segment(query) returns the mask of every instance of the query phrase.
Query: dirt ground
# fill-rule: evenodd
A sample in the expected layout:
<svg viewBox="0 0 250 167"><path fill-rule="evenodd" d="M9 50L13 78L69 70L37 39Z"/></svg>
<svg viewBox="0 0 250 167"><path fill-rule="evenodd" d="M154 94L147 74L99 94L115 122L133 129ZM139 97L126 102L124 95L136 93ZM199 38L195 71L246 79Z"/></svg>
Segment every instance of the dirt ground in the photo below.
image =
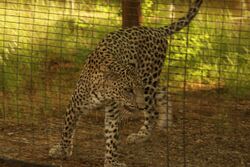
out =
<svg viewBox="0 0 250 167"><path fill-rule="evenodd" d="M141 113L131 114L127 119L123 121L121 129L121 145L119 149L120 155L120 160L127 163L128 167L177 167L181 166L196 167L250 167L250 100L234 98L220 94L213 90L201 91L188 92L186 95L186 103L173 95L173 101L174 123L173 127L162 130L156 129L151 139L145 143L134 145L127 145L125 141L129 134L138 130L143 121L143 117ZM0 158L0 167L16 167L43 166L84 167L99 167L103 166L104 145L103 130L104 114L99 112L82 117L78 127L77 132L73 156L67 160L54 160L48 157L48 149L59 140L60 132L63 120L63 116L55 116L35 113L29 118L17 120L9 118L4 120L0 119ZM24 162L17 162L12 160L20 160ZM7 162L6 158L11 159Z"/></svg>

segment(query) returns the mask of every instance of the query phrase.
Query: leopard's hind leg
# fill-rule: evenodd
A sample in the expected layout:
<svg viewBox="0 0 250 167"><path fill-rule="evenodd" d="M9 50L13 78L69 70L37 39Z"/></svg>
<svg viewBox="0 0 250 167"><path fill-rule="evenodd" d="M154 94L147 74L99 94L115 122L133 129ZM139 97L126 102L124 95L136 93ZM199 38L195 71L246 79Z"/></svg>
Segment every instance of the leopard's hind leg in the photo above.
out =
<svg viewBox="0 0 250 167"><path fill-rule="evenodd" d="M134 133L128 136L127 141L128 144L131 144L143 142L149 139L150 136L155 125L156 121L155 121L159 114L155 107L156 107L156 100L155 98L157 90L159 83L160 75L165 60L165 56L167 47L167 42L164 38L158 37L161 39L155 39L156 41L151 44L156 46L154 47L159 49L157 50L148 50L149 54L147 55L142 55L147 58L144 58L150 60L151 64L147 64L142 73L144 85L144 97L145 103L144 116L145 118L143 126L140 129L138 133Z"/></svg>
<svg viewBox="0 0 250 167"><path fill-rule="evenodd" d="M159 128L163 130L169 128L173 127L173 114L172 101L171 96L167 90L168 89L164 86L158 90L155 99L156 97L156 111L159 112L159 115L157 123Z"/></svg>

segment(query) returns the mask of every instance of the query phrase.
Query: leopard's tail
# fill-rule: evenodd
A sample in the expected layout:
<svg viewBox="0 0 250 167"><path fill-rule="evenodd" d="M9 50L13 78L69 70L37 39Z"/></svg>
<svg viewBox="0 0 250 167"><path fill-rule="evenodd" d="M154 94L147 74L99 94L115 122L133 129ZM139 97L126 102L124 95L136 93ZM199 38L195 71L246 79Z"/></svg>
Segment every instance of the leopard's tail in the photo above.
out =
<svg viewBox="0 0 250 167"><path fill-rule="evenodd" d="M174 33L179 31L185 27L189 25L189 24L192 20L197 14L199 10L203 0L195 0L194 4L192 6L189 10L186 16L183 17L179 19L178 20L177 22L173 22L172 24L159 28L164 34L166 36L174 34Z"/></svg>
<svg viewBox="0 0 250 167"><path fill-rule="evenodd" d="M163 90L157 91L156 98L156 111L158 114L158 119L157 124L160 129L172 128L171 127L173 126L173 113L172 108L171 95L167 93L167 92L164 86L162 89Z"/></svg>

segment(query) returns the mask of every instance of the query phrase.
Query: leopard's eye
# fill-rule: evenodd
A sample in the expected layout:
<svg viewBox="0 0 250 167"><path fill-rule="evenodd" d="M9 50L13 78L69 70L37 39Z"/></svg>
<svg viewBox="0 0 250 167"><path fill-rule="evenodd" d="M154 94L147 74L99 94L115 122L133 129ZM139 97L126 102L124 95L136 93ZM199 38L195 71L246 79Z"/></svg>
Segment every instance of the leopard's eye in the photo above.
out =
<svg viewBox="0 0 250 167"><path fill-rule="evenodd" d="M125 88L125 91L131 94L133 94L133 89L131 88Z"/></svg>

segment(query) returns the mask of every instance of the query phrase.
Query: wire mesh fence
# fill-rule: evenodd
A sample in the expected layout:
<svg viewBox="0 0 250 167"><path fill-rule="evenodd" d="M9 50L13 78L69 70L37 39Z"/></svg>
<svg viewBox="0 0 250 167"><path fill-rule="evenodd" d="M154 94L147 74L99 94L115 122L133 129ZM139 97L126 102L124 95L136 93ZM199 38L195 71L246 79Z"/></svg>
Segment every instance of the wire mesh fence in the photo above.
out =
<svg viewBox="0 0 250 167"><path fill-rule="evenodd" d="M19 160L27 166L36 164L72 166L103 166L105 145L103 134L104 120L104 112L97 111L82 117L77 129L73 156L66 160L49 158L48 154L49 150L60 138L65 110L78 78L85 59L105 35L122 27L122 1L104 0L64 1L0 0L0 126L0 166L21 166ZM143 121L143 113L129 114L128 118L122 123L121 136L120 158L129 166L142 167L154 166L159 167L164 166L206 166L245 167L250 166L250 65L250 0L233 0L211 1L206 0L203 4L199 13L188 27L168 38L169 44L164 68L161 75L161 85L165 86L169 95L168 116L170 124L164 129L156 129L149 141L133 146L128 146L125 141L127 136L139 129ZM185 15L191 3L189 0L184 1L172 0L143 0L141 4L141 24L150 27L159 27L168 24Z"/></svg>

